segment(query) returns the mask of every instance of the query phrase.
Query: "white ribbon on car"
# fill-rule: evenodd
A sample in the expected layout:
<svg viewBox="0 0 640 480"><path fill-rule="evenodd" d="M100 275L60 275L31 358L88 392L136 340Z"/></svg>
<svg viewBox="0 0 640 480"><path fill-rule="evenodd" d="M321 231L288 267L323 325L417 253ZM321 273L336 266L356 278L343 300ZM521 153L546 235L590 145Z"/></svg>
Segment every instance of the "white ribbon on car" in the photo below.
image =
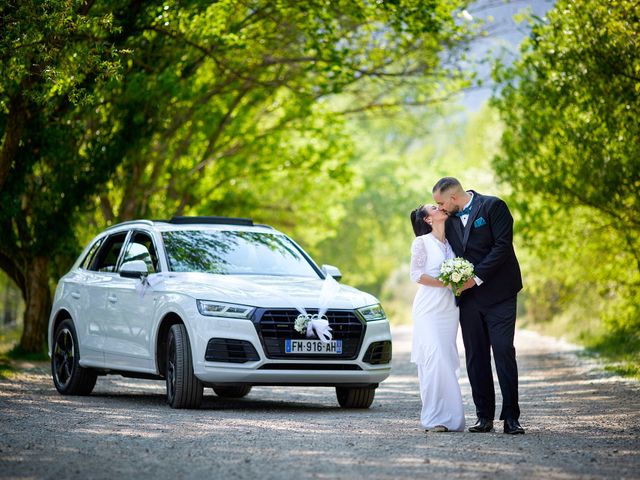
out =
<svg viewBox="0 0 640 480"><path fill-rule="evenodd" d="M319 301L319 310L317 314L309 314L301 303L294 297L286 294L279 290L259 284L251 283L251 287L281 298L293 305L300 314L295 318L306 321L306 338L313 338L314 333L322 343L329 343L332 339L331 329L328 319L325 314L327 311L332 300L340 290L340 286L336 280L328 274L322 284Z"/></svg>
<svg viewBox="0 0 640 480"><path fill-rule="evenodd" d="M306 338L313 338L314 333L322 343L329 343L332 339L331 329L328 319L325 314L327 311L331 302L340 290L340 286L336 280L328 274L322 284L319 301L319 310L317 314L309 314L301 303L294 297L286 294L279 290L255 283L243 281L244 282L250 284L251 288L265 291L271 295L278 296L294 306L300 314L296 319L306 320ZM166 278L171 277L165 273L157 273L155 274L143 275L140 279L135 288L141 299L148 290L154 290L163 284Z"/></svg>
<svg viewBox="0 0 640 480"><path fill-rule="evenodd" d="M332 339L332 335L328 320L325 314L329 307L331 301L339 291L340 287L333 277L327 275L323 283L320 295L319 304L319 309L318 314L310 315L302 308L301 315L305 315L308 320L306 334L307 338L312 338L314 333L322 343L329 343Z"/></svg>
<svg viewBox="0 0 640 480"><path fill-rule="evenodd" d="M135 289L141 299L144 296L147 290L153 290L157 287L162 285L167 277L164 273L155 273L141 276L139 282L136 284Z"/></svg>
<svg viewBox="0 0 640 480"><path fill-rule="evenodd" d="M316 314L310 315L302 312L297 318L306 317L307 321L306 338L312 338L315 334L322 343L328 343L333 339L327 316L322 315L322 316Z"/></svg>

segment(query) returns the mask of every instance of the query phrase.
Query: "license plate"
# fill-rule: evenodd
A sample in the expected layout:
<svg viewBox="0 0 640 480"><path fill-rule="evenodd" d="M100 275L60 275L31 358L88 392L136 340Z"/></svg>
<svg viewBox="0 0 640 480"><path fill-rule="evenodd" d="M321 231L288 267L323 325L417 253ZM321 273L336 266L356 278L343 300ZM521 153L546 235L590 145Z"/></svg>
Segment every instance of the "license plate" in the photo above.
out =
<svg viewBox="0 0 640 480"><path fill-rule="evenodd" d="M342 340L333 340L327 343L324 343L319 340L308 340L286 339L285 342L285 353L292 354L342 354Z"/></svg>

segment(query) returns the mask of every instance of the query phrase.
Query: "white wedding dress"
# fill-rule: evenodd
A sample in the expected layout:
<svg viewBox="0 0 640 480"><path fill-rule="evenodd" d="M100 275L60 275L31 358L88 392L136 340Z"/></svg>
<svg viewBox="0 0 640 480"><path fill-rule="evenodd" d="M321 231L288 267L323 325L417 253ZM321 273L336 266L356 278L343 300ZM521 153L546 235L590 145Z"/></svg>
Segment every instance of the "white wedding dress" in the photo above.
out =
<svg viewBox="0 0 640 480"><path fill-rule="evenodd" d="M463 431L465 424L464 413L460 388L458 381L460 368L456 340L459 321L459 310L455 303L455 296L449 288L425 286L420 284L413 303L413 341L411 361L417 365L422 403L421 422L424 428L429 429L439 425L445 426L451 431ZM416 283L423 273L435 278L439 275L440 266L444 260L455 257L448 243L442 244L432 233L415 238L411 252L410 277Z"/></svg>

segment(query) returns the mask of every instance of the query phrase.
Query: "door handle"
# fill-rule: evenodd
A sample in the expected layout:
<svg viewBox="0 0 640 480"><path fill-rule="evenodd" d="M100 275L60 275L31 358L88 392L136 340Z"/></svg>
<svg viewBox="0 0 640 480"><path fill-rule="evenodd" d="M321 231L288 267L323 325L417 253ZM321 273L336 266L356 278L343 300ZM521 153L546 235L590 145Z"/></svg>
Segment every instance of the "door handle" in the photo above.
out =
<svg viewBox="0 0 640 480"><path fill-rule="evenodd" d="M76 292L71 292L71 296L76 299L79 299L81 297L80 293Z"/></svg>
<svg viewBox="0 0 640 480"><path fill-rule="evenodd" d="M111 295L107 297L108 301L112 303L118 302L117 301L117 297L113 295Z"/></svg>

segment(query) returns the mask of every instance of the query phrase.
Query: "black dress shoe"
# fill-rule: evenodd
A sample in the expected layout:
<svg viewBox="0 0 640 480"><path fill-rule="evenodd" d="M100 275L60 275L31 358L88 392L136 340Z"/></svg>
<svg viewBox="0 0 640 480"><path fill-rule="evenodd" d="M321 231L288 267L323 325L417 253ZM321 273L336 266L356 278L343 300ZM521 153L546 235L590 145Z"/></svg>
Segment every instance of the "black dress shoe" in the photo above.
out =
<svg viewBox="0 0 640 480"><path fill-rule="evenodd" d="M517 419L513 419L507 418L504 422L504 433L513 435L520 434L524 434L525 430L522 428Z"/></svg>
<svg viewBox="0 0 640 480"><path fill-rule="evenodd" d="M493 431L493 420L485 419L487 418L478 417L476 424L470 427L468 431L473 433L484 432L489 432Z"/></svg>

